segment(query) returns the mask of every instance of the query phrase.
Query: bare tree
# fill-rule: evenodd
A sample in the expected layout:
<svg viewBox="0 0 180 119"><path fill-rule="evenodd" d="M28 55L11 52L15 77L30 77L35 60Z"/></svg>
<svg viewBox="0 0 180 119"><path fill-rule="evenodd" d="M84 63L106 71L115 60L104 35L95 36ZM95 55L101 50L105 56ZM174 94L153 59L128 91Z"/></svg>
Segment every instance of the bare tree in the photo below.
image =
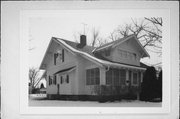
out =
<svg viewBox="0 0 180 119"><path fill-rule="evenodd" d="M125 37L131 34L135 34L140 42L141 42L146 49L152 52L159 53L161 56L162 44L162 18L158 17L160 18L151 17L153 18L145 18L137 20L138 19L131 19L132 21L132 23L127 24L119 26L115 31L115 33L113 33L113 38L111 33L110 35L110 38L113 40L117 40L118 38ZM150 45L151 49L148 49L148 48Z"/></svg>
<svg viewBox="0 0 180 119"><path fill-rule="evenodd" d="M91 46L96 47L94 46L99 46L101 43L101 38L99 36L100 31L94 27L93 26L92 33L92 40L90 44Z"/></svg>
<svg viewBox="0 0 180 119"><path fill-rule="evenodd" d="M32 90L35 89L39 82L40 82L41 78L38 78L39 74L39 70L33 67L31 68L29 68L29 75L30 85L32 88Z"/></svg>

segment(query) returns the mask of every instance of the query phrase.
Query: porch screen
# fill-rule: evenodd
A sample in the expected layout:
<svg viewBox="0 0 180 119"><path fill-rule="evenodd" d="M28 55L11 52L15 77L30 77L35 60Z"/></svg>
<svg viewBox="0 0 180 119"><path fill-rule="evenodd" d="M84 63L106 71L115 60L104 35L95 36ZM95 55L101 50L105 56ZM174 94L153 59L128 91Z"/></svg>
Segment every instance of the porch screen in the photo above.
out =
<svg viewBox="0 0 180 119"><path fill-rule="evenodd" d="M138 74L137 73L133 73L133 84L136 85L138 84Z"/></svg>
<svg viewBox="0 0 180 119"><path fill-rule="evenodd" d="M124 86L126 79L126 71L124 69L120 69L110 68L106 73L106 84L109 85L122 85L123 84Z"/></svg>
<svg viewBox="0 0 180 119"><path fill-rule="evenodd" d="M95 68L91 69L87 69L86 72L86 85L99 85L100 81L100 73L99 68Z"/></svg>

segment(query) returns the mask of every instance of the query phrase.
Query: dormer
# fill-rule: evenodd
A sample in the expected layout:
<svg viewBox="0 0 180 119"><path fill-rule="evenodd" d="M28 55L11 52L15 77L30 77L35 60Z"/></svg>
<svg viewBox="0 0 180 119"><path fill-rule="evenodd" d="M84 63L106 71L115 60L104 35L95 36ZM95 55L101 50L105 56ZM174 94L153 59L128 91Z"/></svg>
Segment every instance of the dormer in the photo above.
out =
<svg viewBox="0 0 180 119"><path fill-rule="evenodd" d="M108 43L95 49L93 52L98 58L104 59L109 61L121 63L135 65L140 66L140 60L141 58L149 56L149 55L138 40L135 35L131 35L124 38Z"/></svg>

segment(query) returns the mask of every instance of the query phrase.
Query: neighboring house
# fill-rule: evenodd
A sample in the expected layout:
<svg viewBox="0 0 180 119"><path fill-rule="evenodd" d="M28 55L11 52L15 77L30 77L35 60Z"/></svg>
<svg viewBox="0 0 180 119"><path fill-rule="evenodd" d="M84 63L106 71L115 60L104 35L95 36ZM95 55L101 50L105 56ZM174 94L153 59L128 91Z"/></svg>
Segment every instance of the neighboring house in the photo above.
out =
<svg viewBox="0 0 180 119"><path fill-rule="evenodd" d="M46 85L47 79L46 80L47 75L46 77L46 71L44 71L41 77L41 79L38 83L36 87L38 89L38 93L45 94L46 94L46 89L47 83Z"/></svg>
<svg viewBox="0 0 180 119"><path fill-rule="evenodd" d="M146 51L142 46L135 35L131 35L126 37L106 44L96 48L91 46L86 45L86 36L81 34L80 39L80 43L73 42L59 38L52 37L42 62L39 68L47 71L47 94L48 98L54 98L69 97L67 98L75 97L79 99L86 97L98 97L99 95L104 96L110 96L114 95L123 96L129 94L136 97L139 95L140 89L140 84L143 78L143 72L147 69L144 64L140 63L140 59L144 57L149 57L149 55Z"/></svg>

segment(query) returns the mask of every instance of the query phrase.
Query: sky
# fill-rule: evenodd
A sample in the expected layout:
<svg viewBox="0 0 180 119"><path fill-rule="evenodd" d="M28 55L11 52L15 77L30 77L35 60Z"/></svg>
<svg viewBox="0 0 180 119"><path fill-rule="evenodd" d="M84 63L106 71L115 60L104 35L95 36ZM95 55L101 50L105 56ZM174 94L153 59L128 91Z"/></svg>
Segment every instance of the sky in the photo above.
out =
<svg viewBox="0 0 180 119"><path fill-rule="evenodd" d="M114 30L120 25L122 25L126 23L130 23L132 17L124 17L124 15L120 14L118 14L118 10L113 11L106 11L86 10L82 10L70 12L67 9L66 11L60 12L59 13L58 17L33 17L29 19L29 49L33 48L31 49L33 50L29 50L29 67L32 67L39 68L40 65L46 50L51 39L51 37L56 37L61 38L72 41L79 40L78 36L79 32L81 34L85 33L87 36L87 43L90 43L92 35L91 36L92 28L97 28L100 32L99 36L105 39L109 37L110 33ZM150 58L145 58L141 60L143 62L147 64L156 64L160 62L161 62L161 58L158 57L157 54L151 52L147 52L150 54Z"/></svg>

